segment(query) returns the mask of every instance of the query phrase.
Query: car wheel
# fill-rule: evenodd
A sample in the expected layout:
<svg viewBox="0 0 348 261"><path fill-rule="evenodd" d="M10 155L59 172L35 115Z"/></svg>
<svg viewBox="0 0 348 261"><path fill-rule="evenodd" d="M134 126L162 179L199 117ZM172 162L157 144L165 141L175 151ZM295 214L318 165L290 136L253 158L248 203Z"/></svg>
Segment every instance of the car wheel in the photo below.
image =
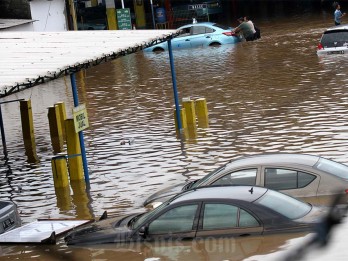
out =
<svg viewBox="0 0 348 261"><path fill-rule="evenodd" d="M216 47L221 46L221 44L217 42L214 42L209 45L210 46Z"/></svg>
<svg viewBox="0 0 348 261"><path fill-rule="evenodd" d="M157 47L153 49L153 52L160 52L164 51L164 49L159 47Z"/></svg>

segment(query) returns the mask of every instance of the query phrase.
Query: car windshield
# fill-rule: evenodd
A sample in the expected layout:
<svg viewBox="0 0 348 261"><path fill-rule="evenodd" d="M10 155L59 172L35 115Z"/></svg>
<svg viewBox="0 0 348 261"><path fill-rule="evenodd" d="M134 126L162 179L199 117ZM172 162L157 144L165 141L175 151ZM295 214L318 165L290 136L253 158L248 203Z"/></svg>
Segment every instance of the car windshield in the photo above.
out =
<svg viewBox="0 0 348 261"><path fill-rule="evenodd" d="M134 222L131 222L132 229L137 229L141 224L142 226L143 222L149 218L153 217L155 215L168 205L168 202L165 202L156 208L139 216L136 216Z"/></svg>
<svg viewBox="0 0 348 261"><path fill-rule="evenodd" d="M199 187L202 184L211 179L212 179L222 171L226 168L227 164L215 170L208 174L204 177L193 184L192 184L191 188Z"/></svg>
<svg viewBox="0 0 348 261"><path fill-rule="evenodd" d="M348 46L348 30L331 30L333 31L329 31L325 32L321 40L321 44L325 47L337 47Z"/></svg>
<svg viewBox="0 0 348 261"><path fill-rule="evenodd" d="M302 217L309 213L312 207L308 204L286 195L272 190L268 190L264 195L254 202L267 207L282 215L291 219L297 219Z"/></svg>
<svg viewBox="0 0 348 261"><path fill-rule="evenodd" d="M345 165L331 160L323 159L325 158L320 158L320 159L316 165L315 167L320 170L331 174L344 179L348 179L348 166Z"/></svg>

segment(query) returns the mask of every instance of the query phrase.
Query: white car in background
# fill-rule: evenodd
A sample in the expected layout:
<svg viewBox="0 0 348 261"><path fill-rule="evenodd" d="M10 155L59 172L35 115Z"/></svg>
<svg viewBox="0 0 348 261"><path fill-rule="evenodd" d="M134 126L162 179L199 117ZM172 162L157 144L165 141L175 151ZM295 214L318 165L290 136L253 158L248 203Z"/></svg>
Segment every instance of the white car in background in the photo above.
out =
<svg viewBox="0 0 348 261"><path fill-rule="evenodd" d="M317 47L317 54L320 55L346 54L348 54L348 24L344 24L346 25L341 25L328 28L323 34Z"/></svg>

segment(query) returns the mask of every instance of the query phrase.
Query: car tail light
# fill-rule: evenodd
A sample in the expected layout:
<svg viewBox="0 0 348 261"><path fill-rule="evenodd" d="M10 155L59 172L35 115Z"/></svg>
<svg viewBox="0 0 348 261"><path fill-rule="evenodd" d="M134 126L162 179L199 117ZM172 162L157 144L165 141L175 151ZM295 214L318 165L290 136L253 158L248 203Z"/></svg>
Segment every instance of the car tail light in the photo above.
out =
<svg viewBox="0 0 348 261"><path fill-rule="evenodd" d="M324 49L322 44L320 42L317 47L318 50L320 50Z"/></svg>
<svg viewBox="0 0 348 261"><path fill-rule="evenodd" d="M224 35L229 36L235 36L235 34L231 32L223 32Z"/></svg>
<svg viewBox="0 0 348 261"><path fill-rule="evenodd" d="M348 189L345 189L345 193L348 194Z"/></svg>

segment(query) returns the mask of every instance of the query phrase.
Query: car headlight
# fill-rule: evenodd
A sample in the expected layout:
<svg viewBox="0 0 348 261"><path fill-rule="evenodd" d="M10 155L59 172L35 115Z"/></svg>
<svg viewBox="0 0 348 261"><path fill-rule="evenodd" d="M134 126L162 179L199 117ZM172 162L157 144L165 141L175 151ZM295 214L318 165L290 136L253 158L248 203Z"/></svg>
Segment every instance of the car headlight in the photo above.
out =
<svg viewBox="0 0 348 261"><path fill-rule="evenodd" d="M152 202L146 205L145 208L152 209L154 209L161 205L163 202L156 201L158 202Z"/></svg>

